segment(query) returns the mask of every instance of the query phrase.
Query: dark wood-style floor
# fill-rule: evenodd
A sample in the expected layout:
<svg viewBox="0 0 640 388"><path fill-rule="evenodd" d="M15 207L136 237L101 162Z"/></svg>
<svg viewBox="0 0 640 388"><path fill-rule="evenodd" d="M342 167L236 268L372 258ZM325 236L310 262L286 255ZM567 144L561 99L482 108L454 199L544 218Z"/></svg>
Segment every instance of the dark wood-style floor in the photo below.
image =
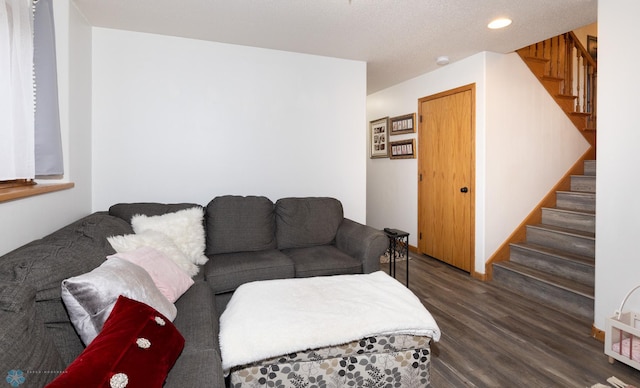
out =
<svg viewBox="0 0 640 388"><path fill-rule="evenodd" d="M640 387L640 372L620 362L611 365L603 351L603 344L590 336L592 323L549 308L494 286L491 282L484 282L471 278L469 274L427 256L414 256L410 262L410 288L420 299L436 320L442 332L440 341L432 345L432 382L434 387L590 387L596 383L607 384L605 379L615 376L626 383ZM396 263L397 279L405 283L405 265L404 261ZM389 264L381 264L381 269L388 273Z"/></svg>

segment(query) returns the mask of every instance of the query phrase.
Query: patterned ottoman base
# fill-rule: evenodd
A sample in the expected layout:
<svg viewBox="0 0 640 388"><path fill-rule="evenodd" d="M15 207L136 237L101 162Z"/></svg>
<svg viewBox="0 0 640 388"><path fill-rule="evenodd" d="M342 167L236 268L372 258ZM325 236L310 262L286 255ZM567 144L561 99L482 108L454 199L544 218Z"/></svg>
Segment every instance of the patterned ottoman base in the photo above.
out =
<svg viewBox="0 0 640 388"><path fill-rule="evenodd" d="M230 388L246 387L303 387L307 388L322 387L401 387L405 388L430 387L430 337L406 335L390 335L371 337L341 345L321 348L281 356L233 368L230 374Z"/></svg>

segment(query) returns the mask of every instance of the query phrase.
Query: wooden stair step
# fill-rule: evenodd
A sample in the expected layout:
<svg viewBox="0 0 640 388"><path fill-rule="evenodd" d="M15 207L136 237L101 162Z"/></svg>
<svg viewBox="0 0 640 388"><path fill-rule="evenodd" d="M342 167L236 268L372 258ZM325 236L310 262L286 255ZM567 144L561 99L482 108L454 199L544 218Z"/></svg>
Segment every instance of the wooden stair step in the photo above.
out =
<svg viewBox="0 0 640 388"><path fill-rule="evenodd" d="M595 176L596 174L596 169L597 163L596 165L596 160L585 160L584 163L584 175L591 176Z"/></svg>
<svg viewBox="0 0 640 388"><path fill-rule="evenodd" d="M571 116L571 113L575 111L575 107L576 103L575 101L576 97L575 96L555 95L555 100L564 112L568 115L570 119L575 118ZM583 120L583 117L578 119Z"/></svg>
<svg viewBox="0 0 640 388"><path fill-rule="evenodd" d="M555 97L561 100L575 101L577 98L578 97L574 95L556 94Z"/></svg>
<svg viewBox="0 0 640 388"><path fill-rule="evenodd" d="M596 129L594 126L593 118L593 114L589 112L583 112L570 111L568 114L570 119L579 130L584 132L587 131L595 131ZM588 138L587 141L591 141Z"/></svg>
<svg viewBox="0 0 640 388"><path fill-rule="evenodd" d="M549 60L545 58L538 57L532 56L526 56L525 55L524 60L527 61L534 63L540 63L545 64L549 62Z"/></svg>
<svg viewBox="0 0 640 388"><path fill-rule="evenodd" d="M544 224L540 223L541 224L526 225L530 227L536 229L549 231L560 234L573 237L580 238L592 241L595 241L595 233L583 231L551 225Z"/></svg>
<svg viewBox="0 0 640 388"><path fill-rule="evenodd" d="M591 211L582 211L569 209L555 208L550 208L542 207L542 223L548 225L558 226L566 228L578 230L595 233L595 212Z"/></svg>
<svg viewBox="0 0 640 388"><path fill-rule="evenodd" d="M569 118L576 127L577 128L584 133L586 131L591 130L595 131L595 129L590 129L588 123L590 117L578 116L570 114L567 114ZM587 141L591 141L588 139L587 139L586 135L585 138Z"/></svg>
<svg viewBox="0 0 640 388"><path fill-rule="evenodd" d="M551 76L547 75L545 75L539 78L542 80L551 81L556 81L560 82L564 81L564 78L560 77Z"/></svg>
<svg viewBox="0 0 640 388"><path fill-rule="evenodd" d="M526 238L527 242L533 243L551 248L564 250L570 253L582 255L589 257L595 257L595 233L560 227L551 225L540 224L534 225L527 225Z"/></svg>
<svg viewBox="0 0 640 388"><path fill-rule="evenodd" d="M564 209L588 211L595 211L595 202L596 194L593 192L584 192L562 191L556 191L556 207Z"/></svg>
<svg viewBox="0 0 640 388"><path fill-rule="evenodd" d="M592 287L594 286L595 262L594 258L570 253L565 251L527 242L510 243L510 261L526 265L533 268L578 282Z"/></svg>
<svg viewBox="0 0 640 388"><path fill-rule="evenodd" d="M575 281L570 280L563 277L554 275L519 263L507 262L501 262L496 264L508 267L511 271L516 272L536 280L550 285L590 299L594 299L594 288Z"/></svg>
<svg viewBox="0 0 640 388"><path fill-rule="evenodd" d="M536 299L554 308L573 315L578 315L589 319L593 319L594 288L592 287L517 263L508 261L493 264L494 281L498 286L506 288L526 297Z"/></svg>
<svg viewBox="0 0 640 388"><path fill-rule="evenodd" d="M545 73L545 67L549 61L548 59L529 56L522 57L524 61L532 72L532 73L538 77L542 77Z"/></svg>
<svg viewBox="0 0 640 388"><path fill-rule="evenodd" d="M542 77L538 77L541 83L548 91L552 96L560 91L560 86L563 84L561 83L565 80L562 78L555 77L544 75Z"/></svg>
<svg viewBox="0 0 640 388"><path fill-rule="evenodd" d="M582 192L590 192L595 193L596 189L596 177L589 175L571 175L571 191Z"/></svg>

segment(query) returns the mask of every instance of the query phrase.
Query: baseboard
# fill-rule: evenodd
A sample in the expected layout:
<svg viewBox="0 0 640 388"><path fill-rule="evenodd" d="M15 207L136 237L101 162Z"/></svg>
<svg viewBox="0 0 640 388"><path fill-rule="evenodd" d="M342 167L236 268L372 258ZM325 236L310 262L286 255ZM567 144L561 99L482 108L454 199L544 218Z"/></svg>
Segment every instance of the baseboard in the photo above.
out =
<svg viewBox="0 0 640 388"><path fill-rule="evenodd" d="M605 331L599 329L593 325L592 324L591 333L592 337L597 340L603 343L604 343L605 339Z"/></svg>

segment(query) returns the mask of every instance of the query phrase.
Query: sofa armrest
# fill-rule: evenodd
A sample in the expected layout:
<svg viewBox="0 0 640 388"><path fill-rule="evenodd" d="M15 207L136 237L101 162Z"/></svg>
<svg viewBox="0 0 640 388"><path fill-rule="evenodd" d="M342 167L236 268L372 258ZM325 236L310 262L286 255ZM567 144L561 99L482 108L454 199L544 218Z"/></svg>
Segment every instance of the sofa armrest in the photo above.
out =
<svg viewBox="0 0 640 388"><path fill-rule="evenodd" d="M346 218L344 218L338 229L336 237L336 247L346 253L361 260L363 273L371 273L380 269L380 256L384 254L389 244L389 240L383 232L362 224L356 222Z"/></svg>

